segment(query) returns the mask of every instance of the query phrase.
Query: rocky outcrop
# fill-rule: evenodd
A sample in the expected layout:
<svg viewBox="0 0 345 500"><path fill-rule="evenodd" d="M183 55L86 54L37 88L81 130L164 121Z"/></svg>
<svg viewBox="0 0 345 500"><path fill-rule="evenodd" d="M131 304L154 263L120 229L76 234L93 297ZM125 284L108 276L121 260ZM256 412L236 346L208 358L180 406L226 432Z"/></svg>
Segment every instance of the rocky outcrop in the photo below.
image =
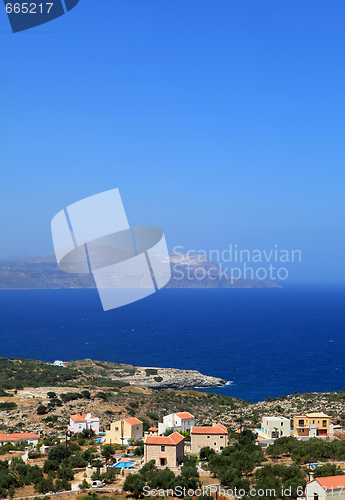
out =
<svg viewBox="0 0 345 500"><path fill-rule="evenodd" d="M132 385L156 389L180 389L200 387L200 388L215 387L224 385L226 381L220 378L204 375L196 370L185 370L170 368L148 367L141 367L125 364L86 359L64 363L69 367L80 371L87 377L94 376L120 381Z"/></svg>
<svg viewBox="0 0 345 500"><path fill-rule="evenodd" d="M150 368L136 367L136 372L129 381L131 385L143 386L156 389L180 389L200 387L200 388L215 387L224 385L226 381L220 378L204 375L196 370L184 370L164 368L148 367Z"/></svg>

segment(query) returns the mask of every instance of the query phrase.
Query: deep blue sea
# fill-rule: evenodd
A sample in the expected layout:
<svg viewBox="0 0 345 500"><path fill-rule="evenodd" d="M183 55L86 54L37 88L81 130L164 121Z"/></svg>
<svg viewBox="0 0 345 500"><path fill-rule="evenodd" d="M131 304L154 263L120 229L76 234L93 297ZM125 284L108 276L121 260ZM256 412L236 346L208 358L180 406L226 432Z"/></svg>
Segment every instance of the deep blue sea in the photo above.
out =
<svg viewBox="0 0 345 500"><path fill-rule="evenodd" d="M205 374L221 377L228 381L228 385L211 391L255 402L269 396L274 397L295 392L339 390L345 387L345 286L291 286L280 289L165 289L145 299L118 309L103 312L97 290L20 290L0 291L0 357L18 357L39 359L45 361L82 359L86 358L129 363L135 365L196 369Z"/></svg>

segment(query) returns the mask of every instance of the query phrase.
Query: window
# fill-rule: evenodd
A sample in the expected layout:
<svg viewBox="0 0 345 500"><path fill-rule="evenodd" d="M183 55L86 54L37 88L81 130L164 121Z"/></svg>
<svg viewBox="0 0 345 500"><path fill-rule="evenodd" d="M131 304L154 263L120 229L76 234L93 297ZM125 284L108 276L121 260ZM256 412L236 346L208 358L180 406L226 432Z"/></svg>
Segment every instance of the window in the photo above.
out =
<svg viewBox="0 0 345 500"><path fill-rule="evenodd" d="M207 436L207 438L210 438L210 436Z"/></svg>
<svg viewBox="0 0 345 500"><path fill-rule="evenodd" d="M161 452L164 452L165 450L165 446L161 446Z"/></svg>
<svg viewBox="0 0 345 500"><path fill-rule="evenodd" d="M118 427L115 427L115 431L118 431Z"/></svg>
<svg viewBox="0 0 345 500"><path fill-rule="evenodd" d="M220 439L224 438L222 437L224 436L220 436Z"/></svg>
<svg viewBox="0 0 345 500"><path fill-rule="evenodd" d="M223 446L220 446L220 450L224 449L223 448Z"/></svg>
<svg viewBox="0 0 345 500"><path fill-rule="evenodd" d="M281 426L283 426L283 422L281 422Z"/></svg>
<svg viewBox="0 0 345 500"><path fill-rule="evenodd" d="M322 422L322 427L327 427L327 422L328 421L324 420Z"/></svg>
<svg viewBox="0 0 345 500"><path fill-rule="evenodd" d="M304 420L299 420L298 423L299 428L300 427L304 427Z"/></svg>
<svg viewBox="0 0 345 500"><path fill-rule="evenodd" d="M214 442L214 446L216 446L216 444L218 443Z"/></svg>
<svg viewBox="0 0 345 500"><path fill-rule="evenodd" d="M315 424L315 420L313 420L312 423Z"/></svg>

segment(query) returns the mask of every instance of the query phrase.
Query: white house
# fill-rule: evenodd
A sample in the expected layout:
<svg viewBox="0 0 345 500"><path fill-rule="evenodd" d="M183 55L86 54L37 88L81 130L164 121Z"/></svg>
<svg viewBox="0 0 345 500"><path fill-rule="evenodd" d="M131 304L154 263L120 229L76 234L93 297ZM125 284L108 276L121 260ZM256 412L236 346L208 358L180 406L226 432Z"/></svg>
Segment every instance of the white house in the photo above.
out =
<svg viewBox="0 0 345 500"><path fill-rule="evenodd" d="M262 416L261 432L261 436L263 434L266 439L273 439L285 436L290 436L291 432L290 431L290 420L284 417Z"/></svg>
<svg viewBox="0 0 345 500"><path fill-rule="evenodd" d="M345 500L345 475L338 475L336 476L323 477L317 478L309 482L306 487L306 500L334 500L335 498L339 500Z"/></svg>
<svg viewBox="0 0 345 500"><path fill-rule="evenodd" d="M53 364L53 366L65 367L64 362L60 360L55 360Z"/></svg>
<svg viewBox="0 0 345 500"><path fill-rule="evenodd" d="M99 435L99 418L94 416L90 413L86 414L79 414L71 415L70 418L69 430L74 433L81 433L84 429L88 429L93 430L95 435Z"/></svg>
<svg viewBox="0 0 345 500"><path fill-rule="evenodd" d="M183 412L179 413L174 413L163 417L163 423L158 423L158 435L163 435L167 429L171 429L175 431L189 432L190 434L191 427L195 425L195 417L188 412Z"/></svg>
<svg viewBox="0 0 345 500"><path fill-rule="evenodd" d="M28 433L22 433L4 434L0 433L0 446L10 443L14 445L15 445L22 441L26 441L30 444L34 445L35 446L38 444L39 440L39 436L38 434Z"/></svg>

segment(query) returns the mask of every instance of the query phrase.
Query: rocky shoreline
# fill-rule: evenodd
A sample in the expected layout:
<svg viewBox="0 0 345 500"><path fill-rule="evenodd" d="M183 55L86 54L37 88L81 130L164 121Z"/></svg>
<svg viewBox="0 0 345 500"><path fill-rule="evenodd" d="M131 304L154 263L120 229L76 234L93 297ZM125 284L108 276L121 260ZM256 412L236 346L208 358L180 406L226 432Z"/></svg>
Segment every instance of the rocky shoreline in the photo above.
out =
<svg viewBox="0 0 345 500"><path fill-rule="evenodd" d="M154 367L150 368L145 368L137 367L137 373L133 377L130 382L131 385L143 386L153 389L176 389L199 388L206 388L222 386L226 384L226 380L211 376L204 375L196 370L184 370L165 368L158 368ZM154 370L157 372L155 376L150 376L147 381L146 370ZM161 378L162 380L156 380Z"/></svg>
<svg viewBox="0 0 345 500"><path fill-rule="evenodd" d="M151 389L176 389L220 387L226 384L226 380L217 377L205 375L196 370L186 370L171 368L147 367L140 367L131 365L85 359L79 361L67 362L66 366L79 370L86 375L98 376L112 380L120 380L131 385L145 387Z"/></svg>

